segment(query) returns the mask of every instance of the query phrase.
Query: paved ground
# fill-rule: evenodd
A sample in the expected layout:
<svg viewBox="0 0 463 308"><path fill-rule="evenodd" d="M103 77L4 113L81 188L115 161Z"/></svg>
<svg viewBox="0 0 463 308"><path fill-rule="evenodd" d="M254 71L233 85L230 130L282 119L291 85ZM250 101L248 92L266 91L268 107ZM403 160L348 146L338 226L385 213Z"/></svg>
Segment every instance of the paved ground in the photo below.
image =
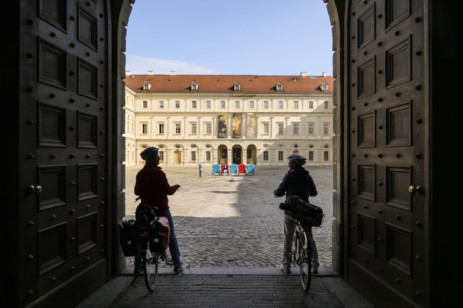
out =
<svg viewBox="0 0 463 308"><path fill-rule="evenodd" d="M161 268L156 290L152 293L148 292L141 277L131 288L132 258L127 258L127 268L124 273L107 283L80 304L77 308L111 307L115 308L136 307L321 307L369 308L374 307L341 279L331 275L332 172L330 167L308 167L320 193L310 201L324 208L325 218L322 226L314 229L314 235L317 242L322 268L319 275L312 278L312 285L308 295L302 292L298 272L294 268L289 276L279 271L283 238L282 210L277 209L283 198L273 198L273 190L277 187L286 171L287 167L258 167L255 176L211 176L209 168L205 167L203 177L199 178L195 167L168 167L164 169L171 185L180 183L181 189L169 199L173 215L185 270L183 274L174 275L171 267L165 265ZM133 216L136 206L133 193L134 178L139 168L127 168L127 217Z"/></svg>
<svg viewBox="0 0 463 308"><path fill-rule="evenodd" d="M137 281L138 285L132 288L117 302L110 306L115 308L144 307L198 307L316 307L345 307L330 289L326 287L327 281L322 279L314 280L309 294L303 294L298 278L294 276L280 275L253 276L245 275L186 275L181 278L171 275L160 277L159 284L154 293L147 293L142 281Z"/></svg>
<svg viewBox="0 0 463 308"><path fill-rule="evenodd" d="M173 216L183 262L186 269L195 268L228 267L261 268L275 268L280 266L283 241L283 213L278 207L283 198L273 198L273 190L277 187L288 168L284 166L272 167L257 167L256 176L210 176L210 167L205 167L201 179L195 167L167 167L163 168L171 185L180 184L181 188L174 195L169 197L171 210ZM319 193L317 197L313 197L310 201L323 208L325 215L322 226L314 229L314 237L318 248L321 267L331 269L332 177L332 166L314 166L307 167L315 181ZM133 191L135 176L140 167L129 167L126 174L126 210L127 218L133 217L137 205ZM127 258L127 266L132 264L132 258Z"/></svg>

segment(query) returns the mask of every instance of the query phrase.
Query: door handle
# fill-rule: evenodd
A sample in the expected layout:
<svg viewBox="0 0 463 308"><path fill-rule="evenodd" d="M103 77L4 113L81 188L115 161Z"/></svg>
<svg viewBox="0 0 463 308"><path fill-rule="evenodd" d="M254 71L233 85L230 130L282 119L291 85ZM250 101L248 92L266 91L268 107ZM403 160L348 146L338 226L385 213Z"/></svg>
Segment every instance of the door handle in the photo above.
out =
<svg viewBox="0 0 463 308"><path fill-rule="evenodd" d="M422 193L424 190L421 186L417 185L419 186L410 185L412 186L409 186L409 193Z"/></svg>

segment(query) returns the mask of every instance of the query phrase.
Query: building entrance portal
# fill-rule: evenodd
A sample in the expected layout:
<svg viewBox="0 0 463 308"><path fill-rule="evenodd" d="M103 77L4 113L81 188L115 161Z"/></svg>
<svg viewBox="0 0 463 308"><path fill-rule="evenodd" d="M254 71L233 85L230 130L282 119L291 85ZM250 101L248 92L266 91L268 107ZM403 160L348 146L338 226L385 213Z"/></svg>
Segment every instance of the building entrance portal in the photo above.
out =
<svg viewBox="0 0 463 308"><path fill-rule="evenodd" d="M180 151L176 151L175 154L175 159L174 163L177 164L181 164L181 153Z"/></svg>
<svg viewBox="0 0 463 308"><path fill-rule="evenodd" d="M233 148L233 158L232 163L235 164L241 164L242 160L241 158L242 152L242 151L241 147L237 148Z"/></svg>

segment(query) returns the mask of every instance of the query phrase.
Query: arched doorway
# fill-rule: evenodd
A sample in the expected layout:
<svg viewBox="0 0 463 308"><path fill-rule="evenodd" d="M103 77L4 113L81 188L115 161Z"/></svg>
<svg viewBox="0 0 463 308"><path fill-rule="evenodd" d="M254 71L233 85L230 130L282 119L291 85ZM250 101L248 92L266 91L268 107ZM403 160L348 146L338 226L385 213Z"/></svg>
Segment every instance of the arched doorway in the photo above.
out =
<svg viewBox="0 0 463 308"><path fill-rule="evenodd" d="M249 145L246 150L246 163L249 164L257 164L257 153L256 146L254 145Z"/></svg>
<svg viewBox="0 0 463 308"><path fill-rule="evenodd" d="M340 272L350 283L377 299L396 299L404 306L435 306L456 288L443 275L442 264L458 264L457 255L452 250L459 234L453 231L459 215L448 215L449 208L434 204L454 204L447 191L458 191L457 183L448 172L448 149L453 148L454 138L437 138L456 130L453 108L432 102L453 100L451 93L459 86L453 65L461 62L460 55L450 52L461 50L461 41L448 36L456 27L460 10L451 3L440 1L326 1L334 29L333 40L337 105L336 116L338 123L334 153L336 158L336 223L342 251L338 251ZM16 91L19 104L6 104L4 112L15 116L18 124L37 125L37 108L30 108L30 101L43 101L47 92L48 100L58 96L62 101L76 102L73 96L90 98L96 115L79 114L81 123L98 122L98 130L89 133L83 149L98 135L101 141L91 159L98 157L99 186L97 205L105 209L102 219L107 226L117 223L123 210L121 194L122 180L112 176L121 173L120 158L123 150L118 107L123 105L122 87L124 35L130 12L130 1L98 1L98 17L89 15L85 22L105 23L97 27L86 27L103 31L102 35L83 35L81 43L92 46L94 36L101 42L101 48L88 50L97 54L88 61L80 61L83 75L101 78L101 83L81 84L80 94L73 90L62 96L61 89L74 80L58 80L63 76L76 76L64 69L65 59L76 62L80 55L72 54L68 44L75 45L74 31L64 31L63 22L77 15L75 1L69 1L64 15L60 8L44 14L36 8L37 2L18 8L16 3L5 3L6 10L19 26L14 35L21 33L19 42L7 51L7 58L19 59L19 68L7 65L5 75L21 77L21 85L17 84L18 77L4 82L19 90L27 79L26 91ZM21 251L22 259L13 254L4 256L10 266L5 269L7 280L11 282L2 292L13 306L23 306L34 301L45 306L48 300L71 300L70 305L85 297L117 272L117 242L108 227L100 233L102 246L95 255L86 257L83 250L77 257L83 259L86 268L69 267L75 274L70 278L54 277L55 285L39 290L40 279L47 276L37 277L37 252ZM5 136L15 150L8 154L7 178L16 179L6 187L9 202L4 209L13 216L2 228L10 243L16 243L12 251L28 248L40 249L39 240L46 240L51 231L63 231L38 225L39 212L25 212L36 208L38 180L28 171L41 167L53 155L40 150L35 141L37 128L32 135L28 129L21 126L21 131ZM47 101L49 106L40 105L41 109L56 119L55 124L85 107L49 107L55 103ZM50 57L41 57L53 63L56 74L40 75L38 69L49 63L38 64L37 50L49 53ZM33 91L37 87L36 76L41 76L53 85L53 91ZM56 27L62 37L47 45L56 35L39 28L46 19L50 25ZM413 249L405 250L397 249L391 238L413 243ZM79 164L63 161L63 168L71 169ZM387 187L406 187L411 190L387 191ZM64 267L70 260L60 257L61 248L56 248L57 260L65 259ZM384 125L405 123L405 130ZM94 89L101 89L103 96L91 97ZM68 145L59 137L53 141L61 147ZM26 284L19 284L19 273L23 273ZM86 53L86 47L78 46L74 49ZM377 236L376 232L384 232L388 237ZM59 132L72 131L60 126ZM93 246L90 239L83 248ZM415 65L402 65L409 60ZM79 222L96 223L92 219ZM436 174L439 181L430 181ZM44 266L42 274L51 268ZM23 171L25 164L33 165Z"/></svg>
<svg viewBox="0 0 463 308"><path fill-rule="evenodd" d="M241 164L242 160L242 147L239 145L234 145L232 148L232 163L235 164Z"/></svg>
<svg viewBox="0 0 463 308"><path fill-rule="evenodd" d="M227 146L222 144L222 145L219 146L217 151L218 163L221 164L228 164L228 150Z"/></svg>

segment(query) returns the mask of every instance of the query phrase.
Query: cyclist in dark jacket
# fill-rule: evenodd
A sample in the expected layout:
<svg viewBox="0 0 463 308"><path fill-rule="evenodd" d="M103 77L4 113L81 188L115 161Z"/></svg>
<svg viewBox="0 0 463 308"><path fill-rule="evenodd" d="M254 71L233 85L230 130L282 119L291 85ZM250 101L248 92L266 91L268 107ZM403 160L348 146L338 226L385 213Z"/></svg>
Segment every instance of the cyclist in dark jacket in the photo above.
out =
<svg viewBox="0 0 463 308"><path fill-rule="evenodd" d="M293 154L288 157L288 166L290 169L284 176L280 185L274 192L275 197L296 195L308 202L309 200L309 196L316 196L318 193L314 182L308 171L302 167L306 163L306 158L298 154ZM290 273L291 261L291 249L295 227L293 222L289 215L289 211L285 211L284 220L284 233L285 237L284 244L284 251L282 261L282 271L288 274ZM317 248L313 239L312 232L309 232L309 239L313 248L312 261L313 274L317 274L319 265Z"/></svg>
<svg viewBox="0 0 463 308"><path fill-rule="evenodd" d="M159 161L158 148L154 147L148 147L139 154L146 162L145 166L137 173L134 191L141 199L141 203L158 207L158 215L166 217L168 219L170 227L170 233L169 248L174 266L174 270L177 274L183 271L177 239L175 233L173 220L169 208L167 195L172 195L181 187L178 185L170 186L165 174L158 165ZM141 260L135 257L135 271L140 271Z"/></svg>

